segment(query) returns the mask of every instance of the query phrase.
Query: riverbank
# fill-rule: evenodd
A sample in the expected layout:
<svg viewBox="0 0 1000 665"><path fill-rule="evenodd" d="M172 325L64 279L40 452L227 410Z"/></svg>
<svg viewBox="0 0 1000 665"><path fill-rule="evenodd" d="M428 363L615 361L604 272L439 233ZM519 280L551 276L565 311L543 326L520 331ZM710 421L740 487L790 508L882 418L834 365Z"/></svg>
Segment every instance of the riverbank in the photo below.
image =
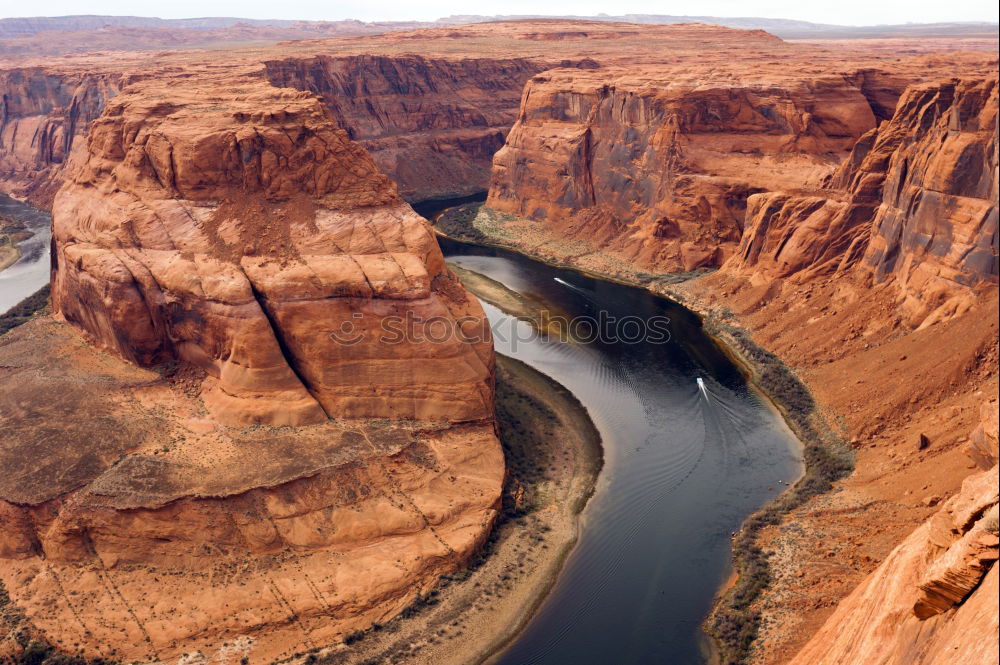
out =
<svg viewBox="0 0 1000 665"><path fill-rule="evenodd" d="M295 662L344 665L365 665L401 663L408 665L474 665L485 662L505 646L532 616L554 582L577 537L579 516L592 492L602 463L601 441L584 407L565 388L518 360L499 356L497 367L497 421L508 467L502 515L482 553L465 569L444 577L436 588L391 621L347 637L346 643L304 655Z"/></svg>
<svg viewBox="0 0 1000 665"><path fill-rule="evenodd" d="M738 606L736 626L752 626L752 631L733 630L742 658L764 665L786 663L824 623L839 602L887 556L910 531L928 518L937 503L956 493L974 465L968 458L969 434L979 423L980 408L994 407L997 399L997 290L982 292L975 307L953 320L914 331L899 323L897 289L894 284L872 285L845 276L802 283L757 284L718 272L696 275L697 279L661 278L618 268L613 261L603 261L607 274L593 268L593 254L578 246L572 255L560 258L554 244L540 242L545 224L514 220L483 224L484 216L465 214L466 228L475 220L475 242L509 249L553 265L573 269L599 279L637 286L679 302L702 317L707 330L759 381L792 377L790 394L811 400L810 415L829 426L818 428L847 444L855 456L854 471L833 483L831 489L806 498L793 491L770 505L763 524L755 516L745 524L758 534L754 542L742 537L733 544L749 595L735 586L730 594ZM796 411L764 384L764 390L787 416ZM827 486L822 473L807 474L802 483ZM941 363L941 349L949 349L949 363ZM749 561L767 561L768 566L750 568ZM532 240L521 243L524 228ZM740 549L752 554L741 562ZM800 428L788 421L802 439Z"/></svg>
<svg viewBox="0 0 1000 665"><path fill-rule="evenodd" d="M783 519L811 499L832 491L835 482L850 474L854 467L853 453L842 439L828 424L820 412L810 391L779 358L754 342L750 334L727 316L712 308L691 308L703 317L706 331L717 340L749 377L751 382L779 412L802 446L803 474L791 487L745 520L733 539L733 575L724 584L712 612L706 621L706 630L714 639L719 650L719 662L724 664L749 662L751 646L758 636L763 619L759 604L772 585L774 578L772 557L762 546L761 539L764 529L780 524Z"/></svg>
<svg viewBox="0 0 1000 665"><path fill-rule="evenodd" d="M0 193L0 313L8 311L49 283L50 273L49 255L51 234L51 220L49 214Z"/></svg>
<svg viewBox="0 0 1000 665"><path fill-rule="evenodd" d="M1 271L14 264L20 257L20 253L17 246L3 238L0 238L0 271Z"/></svg>
<svg viewBox="0 0 1000 665"><path fill-rule="evenodd" d="M0 272L14 264L22 255L18 244L32 235L26 228L24 223L12 217L0 213Z"/></svg>
<svg viewBox="0 0 1000 665"><path fill-rule="evenodd" d="M36 316L44 315L49 313L50 297L50 287L46 285L36 292L5 312L0 312L0 335L30 320Z"/></svg>
<svg viewBox="0 0 1000 665"><path fill-rule="evenodd" d="M467 269L453 263L448 263L448 267L457 275L467 289L483 301L490 303L511 316L528 323L537 331L546 333L553 341L572 342L570 327L568 323L569 317L563 312L553 311L551 307L529 296L515 292L504 285L486 276Z"/></svg>
<svg viewBox="0 0 1000 665"><path fill-rule="evenodd" d="M850 450L826 420L808 388L778 356L759 346L729 311L709 305L705 300L694 298L683 288L707 271L669 275L656 275L633 270L622 259L580 241L555 238L538 223L517 219L471 203L441 214L436 221L436 232L451 239L509 249L556 267L574 270L595 278L642 288L685 305L701 318L705 329L746 375L750 383L771 402L802 445L804 468L802 477L787 490L746 519L732 541L733 572L720 588L715 605L704 626L715 644L709 660L726 664L748 662L752 644L758 637L763 619L759 603L774 581L767 551L759 543L764 529L775 525L810 499L832 490L834 482L849 474L853 467Z"/></svg>
<svg viewBox="0 0 1000 665"><path fill-rule="evenodd" d="M568 240L548 231L542 223L517 218L491 210L479 203L468 203L438 214L432 221L437 234L457 241L510 250L553 267L571 270L599 279L633 287L645 288L659 295L664 295L664 289L670 285L689 280L712 272L706 269L678 273L660 274L636 270L624 258L578 239Z"/></svg>

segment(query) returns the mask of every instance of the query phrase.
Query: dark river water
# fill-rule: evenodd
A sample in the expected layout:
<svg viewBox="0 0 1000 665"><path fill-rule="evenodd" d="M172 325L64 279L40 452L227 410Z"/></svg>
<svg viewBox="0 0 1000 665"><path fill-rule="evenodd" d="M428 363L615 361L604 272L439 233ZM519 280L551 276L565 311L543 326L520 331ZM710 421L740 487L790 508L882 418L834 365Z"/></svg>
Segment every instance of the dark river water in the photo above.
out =
<svg viewBox="0 0 1000 665"><path fill-rule="evenodd" d="M777 413L748 385L740 371L702 330L697 317L681 306L638 289L593 279L572 271L554 268L511 252L441 240L447 260L487 276L570 317L583 317L575 342L542 339L527 325L484 303L493 327L497 351L524 361L569 388L585 406L602 436L605 460L596 491L582 515L580 537L554 587L522 633L492 662L503 665L682 665L706 662L706 638L699 628L726 573L730 556L730 535L750 513L770 500L801 472L798 444ZM0 313L49 282L49 215L0 194L0 211L26 221L35 235L21 245L24 256L0 275ZM588 335L587 321L597 321L603 335Z"/></svg>
<svg viewBox="0 0 1000 665"><path fill-rule="evenodd" d="M686 308L642 290L594 279L572 271L554 268L511 252L441 240L446 260L489 277L572 317L637 317L655 337L633 341L640 323L610 325L611 335L572 343L541 339L525 324L484 303L493 327L497 351L524 361L569 388L586 407L603 438L605 461L596 492L583 513L580 537L554 587L524 631L494 662L504 665L628 665L705 663L707 639L699 628L729 570L730 536L750 513L773 498L801 473L798 443L774 409L748 384L740 371L701 328L698 318ZM669 342L658 333L668 318Z"/></svg>
<svg viewBox="0 0 1000 665"><path fill-rule="evenodd" d="M51 230L51 218L49 214L0 193L0 215L12 217L25 222L28 231L33 233L32 237L20 243L21 256L15 264L0 272L0 313L4 313L23 299L47 284L50 278L49 261Z"/></svg>

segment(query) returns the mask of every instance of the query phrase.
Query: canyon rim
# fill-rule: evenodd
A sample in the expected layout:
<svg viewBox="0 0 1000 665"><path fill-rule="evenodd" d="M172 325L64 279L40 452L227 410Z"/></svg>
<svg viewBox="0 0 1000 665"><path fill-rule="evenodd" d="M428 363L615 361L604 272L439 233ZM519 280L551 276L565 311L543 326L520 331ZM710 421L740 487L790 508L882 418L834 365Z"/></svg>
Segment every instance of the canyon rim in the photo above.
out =
<svg viewBox="0 0 1000 665"><path fill-rule="evenodd" d="M807 39L699 22L534 18L410 23L91 25L81 17L65 24L6 19L0 34L0 191L51 215L51 292L20 308L0 337L0 656L10 662L338 662L352 645L409 615L496 551L497 524L514 524L528 488L517 486L496 405L496 358L486 310L444 261L437 234L516 251L556 266L646 289L692 309L783 413L807 450L804 478L734 532L735 578L704 622L726 663L997 664L998 73L996 26L938 26L916 36L900 28L869 36L832 32ZM452 334L384 340L388 320L441 322ZM4 218L4 248L31 235L18 220ZM572 543L577 511L564 511L564 543ZM559 413L552 421L589 433L585 422ZM457 655L477 641L468 631L453 638ZM414 211L430 201L444 210L431 221ZM827 474L823 454L849 461Z"/></svg>

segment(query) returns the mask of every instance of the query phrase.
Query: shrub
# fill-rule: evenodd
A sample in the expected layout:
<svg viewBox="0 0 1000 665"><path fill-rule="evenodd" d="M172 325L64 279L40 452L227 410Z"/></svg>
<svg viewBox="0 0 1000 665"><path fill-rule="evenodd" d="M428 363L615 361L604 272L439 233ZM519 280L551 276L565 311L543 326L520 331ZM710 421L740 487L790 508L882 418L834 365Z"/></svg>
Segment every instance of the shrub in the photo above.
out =
<svg viewBox="0 0 1000 665"><path fill-rule="evenodd" d="M436 222L435 226L448 236L461 240L472 242L485 242L490 239L472 224L483 204L482 202L475 202L451 208L444 212Z"/></svg>
<svg viewBox="0 0 1000 665"><path fill-rule="evenodd" d="M364 631L360 630L356 630L347 634L344 639L344 644L348 645L353 644L361 640L365 637Z"/></svg>
<svg viewBox="0 0 1000 665"><path fill-rule="evenodd" d="M48 657L51 652L49 645L33 640L25 647L21 654L21 662L24 665L40 665Z"/></svg>
<svg viewBox="0 0 1000 665"><path fill-rule="evenodd" d="M0 335L1 335L31 319L34 315L49 304L50 286L46 285L30 296L24 299L5 313L0 314Z"/></svg>

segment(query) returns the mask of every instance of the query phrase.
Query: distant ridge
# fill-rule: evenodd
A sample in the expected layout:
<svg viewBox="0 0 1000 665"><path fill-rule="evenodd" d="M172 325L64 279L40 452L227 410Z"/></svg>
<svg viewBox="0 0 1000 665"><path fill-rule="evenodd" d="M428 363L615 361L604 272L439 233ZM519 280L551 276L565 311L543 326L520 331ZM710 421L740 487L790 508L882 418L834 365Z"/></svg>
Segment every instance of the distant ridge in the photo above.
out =
<svg viewBox="0 0 1000 665"><path fill-rule="evenodd" d="M488 17L475 15L454 15L437 20L439 24L459 24L489 21L552 18L665 25L683 23L705 23L740 29L762 29L784 39L825 38L860 38L934 36L997 36L1000 24L988 22L958 22L916 23L858 26L814 23L800 20L753 17L730 17L642 14L582 16L573 15L557 16L533 15L500 15Z"/></svg>
<svg viewBox="0 0 1000 665"><path fill-rule="evenodd" d="M550 18L650 24L707 23L741 29L763 29L784 39L949 36L996 36L1000 25L988 22L958 22L861 26L849 26L814 23L799 20L746 17L690 16L646 14L628 14L616 16L605 15L587 16L570 15L556 16L534 15L453 15L433 21L400 21L364 22L355 20L305 21L282 19L250 19L235 17L209 17L174 19L132 16L85 15L46 17L0 18L0 38L31 35L45 31L74 31L97 30L110 27L183 29L188 30L217 30L238 26L296 29L321 29L326 26L339 28L338 32L351 32L351 26L359 33L370 33L507 20Z"/></svg>
<svg viewBox="0 0 1000 665"><path fill-rule="evenodd" d="M66 31L93 30L110 27L163 28L186 29L216 29L229 27L238 24L244 24L256 26L279 27L291 26L299 21L291 20L267 20L245 19L233 17L213 17L174 19L163 19L152 17L96 15L70 15L72 16L45 17L0 18L0 37L34 34L43 31Z"/></svg>

